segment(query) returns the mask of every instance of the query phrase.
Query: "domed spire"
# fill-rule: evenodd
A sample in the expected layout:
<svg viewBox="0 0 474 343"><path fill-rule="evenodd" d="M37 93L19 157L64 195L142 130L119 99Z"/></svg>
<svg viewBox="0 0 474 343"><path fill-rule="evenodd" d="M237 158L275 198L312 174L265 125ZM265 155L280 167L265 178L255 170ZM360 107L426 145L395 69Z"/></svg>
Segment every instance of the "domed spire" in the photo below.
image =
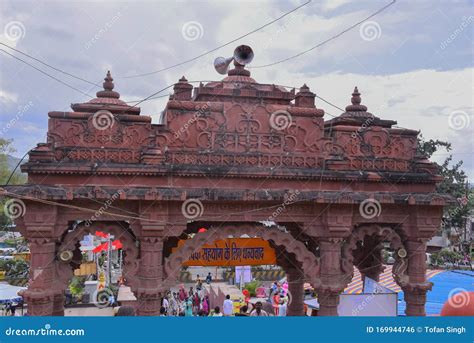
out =
<svg viewBox="0 0 474 343"><path fill-rule="evenodd" d="M96 96L99 98L110 98L119 99L121 95L117 92L113 91L114 87L113 79L110 71L108 71L105 78L104 79L103 86L104 90L96 92Z"/></svg>
<svg viewBox="0 0 474 343"><path fill-rule="evenodd" d="M106 77L104 79L105 83L104 81L103 86L104 90L112 91L114 87L113 79L111 75L110 71L108 71Z"/></svg>
<svg viewBox="0 0 474 343"><path fill-rule="evenodd" d="M346 108L346 112L365 112L367 111L367 107L363 105L361 105L361 99L360 94L356 85L352 94L351 101L352 105L348 105Z"/></svg>

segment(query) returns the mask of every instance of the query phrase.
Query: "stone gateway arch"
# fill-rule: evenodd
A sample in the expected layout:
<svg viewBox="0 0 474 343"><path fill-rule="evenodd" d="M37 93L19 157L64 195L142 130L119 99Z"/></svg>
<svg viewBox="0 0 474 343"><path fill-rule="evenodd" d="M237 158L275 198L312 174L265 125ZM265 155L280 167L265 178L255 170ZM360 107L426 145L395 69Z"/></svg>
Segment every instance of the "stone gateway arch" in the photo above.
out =
<svg viewBox="0 0 474 343"><path fill-rule="evenodd" d="M177 271L185 260L200 246L218 239L243 235L262 238L270 242L277 253L277 262L286 271L293 299L288 310L289 315L303 315L303 282L310 282L317 292L321 316L337 315L339 296L351 279L355 265L363 274L376 279L383 270L381 263L382 243L388 242L395 253L394 278L404 291L407 315L425 316L426 293L432 287L425 277L426 243L439 228L444 206L450 201L448 197L436 193L436 183L441 180L435 165L417 153L417 131L396 127L396 121L379 118L362 105L360 92L355 87L345 112L334 118L325 121L325 112L314 104L316 96L305 84L297 90L255 81L245 67L236 62L223 80L192 85L183 76L176 84L163 113L162 124L151 124L151 117L140 113L140 108L121 101L109 71L96 98L85 103L73 104L70 112L49 112L47 140L29 152L29 160L20 167L29 177L26 185L5 187L4 194L17 199L25 205L25 213L14 222L30 243L31 263L29 288L23 293L30 315L64 315L64 290L80 260L79 242L85 234L101 229L121 239L125 256L124 276L137 298L139 315L159 315L161 296L176 279ZM183 235L195 233L180 249L175 249ZM210 228L206 233L197 233L201 226Z"/></svg>

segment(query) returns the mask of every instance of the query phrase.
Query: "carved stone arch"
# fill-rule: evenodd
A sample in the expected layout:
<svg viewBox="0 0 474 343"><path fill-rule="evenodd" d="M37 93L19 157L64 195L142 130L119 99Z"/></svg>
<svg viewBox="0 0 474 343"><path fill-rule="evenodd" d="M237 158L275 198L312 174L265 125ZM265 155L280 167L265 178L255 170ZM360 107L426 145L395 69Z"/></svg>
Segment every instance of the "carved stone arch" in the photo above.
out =
<svg viewBox="0 0 474 343"><path fill-rule="evenodd" d="M139 249L136 243L136 239L131 231L124 228L125 224L128 228L128 223L123 223L103 221L98 221L86 226L86 222L79 223L74 230L66 233L61 243L57 248L56 256L58 256L64 251L69 250L74 252L78 247L79 243L86 234L95 234L96 230L111 234L122 242L123 246L123 250L126 254L123 263L123 274L126 280L126 284L134 290L139 286L137 283L137 274L139 266ZM56 264L56 271L59 282L57 286L58 290L64 290L67 286L67 284L73 275L72 266L74 259L68 263L57 259Z"/></svg>
<svg viewBox="0 0 474 343"><path fill-rule="evenodd" d="M192 254L205 244L218 240L227 238L228 236L239 237L242 235L248 235L251 237L259 237L285 249L286 253L293 254L297 262L301 264L301 267L306 279L316 288L320 283L320 263L319 258L309 251L304 243L295 239L289 232L285 232L275 227L266 227L262 225L255 227L255 225L245 225L241 226L235 226L219 228L211 228L205 232L196 234L192 239L186 240L184 244L175 252L165 259L164 266L165 278L163 287L167 288L173 285L178 277L179 272L183 263L189 259Z"/></svg>
<svg viewBox="0 0 474 343"><path fill-rule="evenodd" d="M399 251L401 248L406 253L402 238L391 226L383 226L376 224L364 224L359 226L354 230L349 238L345 242L342 248L342 269L345 276L345 280L352 281L354 262L354 251L357 247L357 243L364 240L365 237L370 236L378 236L385 241L389 241L391 248L395 251ZM395 256L395 262L392 269L393 276L398 285L402 286L405 285L408 280L408 276L406 272L408 265L406 257L402 257L397 253Z"/></svg>

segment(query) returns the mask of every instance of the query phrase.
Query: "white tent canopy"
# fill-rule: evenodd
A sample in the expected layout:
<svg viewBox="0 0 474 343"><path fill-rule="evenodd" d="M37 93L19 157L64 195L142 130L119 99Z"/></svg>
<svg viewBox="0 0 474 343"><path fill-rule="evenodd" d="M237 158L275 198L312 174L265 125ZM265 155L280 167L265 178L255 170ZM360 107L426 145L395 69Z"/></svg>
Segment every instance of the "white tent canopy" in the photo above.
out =
<svg viewBox="0 0 474 343"><path fill-rule="evenodd" d="M17 294L21 290L25 290L26 288L27 287L22 287L14 286L4 283L0 283L0 303L4 303L9 301L12 302L17 302L19 301L23 298Z"/></svg>

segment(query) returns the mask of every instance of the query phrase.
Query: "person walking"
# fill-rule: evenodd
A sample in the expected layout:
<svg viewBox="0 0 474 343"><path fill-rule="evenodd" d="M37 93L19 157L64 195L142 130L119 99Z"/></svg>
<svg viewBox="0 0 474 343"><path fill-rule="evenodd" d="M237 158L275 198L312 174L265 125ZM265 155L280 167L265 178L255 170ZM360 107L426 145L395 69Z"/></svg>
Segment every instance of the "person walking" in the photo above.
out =
<svg viewBox="0 0 474 343"><path fill-rule="evenodd" d="M217 305L214 309L214 311L211 316L214 317L222 317L223 315L220 311L220 307L218 306Z"/></svg>
<svg viewBox="0 0 474 343"><path fill-rule="evenodd" d="M235 316L248 316L247 311L248 311L248 307L249 306L245 305L240 308L239 313L236 313Z"/></svg>
<svg viewBox="0 0 474 343"><path fill-rule="evenodd" d="M201 300L197 291L193 296L193 313L198 313L199 309L200 311Z"/></svg>
<svg viewBox="0 0 474 343"><path fill-rule="evenodd" d="M278 288L274 293L272 299L272 303L274 310L275 317L279 315L280 295L280 291Z"/></svg>
<svg viewBox="0 0 474 343"><path fill-rule="evenodd" d="M262 309L263 305L262 302L258 301L255 305L255 309L251 312L250 316L269 316L267 312Z"/></svg>
<svg viewBox="0 0 474 343"><path fill-rule="evenodd" d="M196 286L196 291L199 292L201 291L202 287L202 282L200 278L199 273L197 276L196 283L195 288Z"/></svg>
<svg viewBox="0 0 474 343"><path fill-rule="evenodd" d="M210 272L209 272L206 278L206 283L209 284L212 282L212 277Z"/></svg>
<svg viewBox="0 0 474 343"><path fill-rule="evenodd" d="M162 301L162 306L165 310L165 314L167 314L169 309L169 306L168 295L164 297Z"/></svg>
<svg viewBox="0 0 474 343"><path fill-rule="evenodd" d="M287 299L286 297L282 297L281 299L280 297L280 303L279 307L278 316L286 316L287 314Z"/></svg>
<svg viewBox="0 0 474 343"><path fill-rule="evenodd" d="M185 302L185 316L193 316L193 306L192 299L189 297L188 297Z"/></svg>
<svg viewBox="0 0 474 343"><path fill-rule="evenodd" d="M179 309L177 295L174 291L172 295L170 295L169 302L169 312L171 316L177 316L178 312L179 314Z"/></svg>
<svg viewBox="0 0 474 343"><path fill-rule="evenodd" d="M210 306L209 305L209 297L206 295L203 300L202 305L202 310L205 316L207 316L209 313Z"/></svg>
<svg viewBox="0 0 474 343"><path fill-rule="evenodd" d="M233 303L231 299L230 301L230 295L226 295L226 298L223 303L223 315L226 316L232 316L233 312Z"/></svg>
<svg viewBox="0 0 474 343"><path fill-rule="evenodd" d="M179 290L179 299L182 303L183 302L187 299L188 295L185 290L184 288L184 284L183 286L182 284Z"/></svg>

